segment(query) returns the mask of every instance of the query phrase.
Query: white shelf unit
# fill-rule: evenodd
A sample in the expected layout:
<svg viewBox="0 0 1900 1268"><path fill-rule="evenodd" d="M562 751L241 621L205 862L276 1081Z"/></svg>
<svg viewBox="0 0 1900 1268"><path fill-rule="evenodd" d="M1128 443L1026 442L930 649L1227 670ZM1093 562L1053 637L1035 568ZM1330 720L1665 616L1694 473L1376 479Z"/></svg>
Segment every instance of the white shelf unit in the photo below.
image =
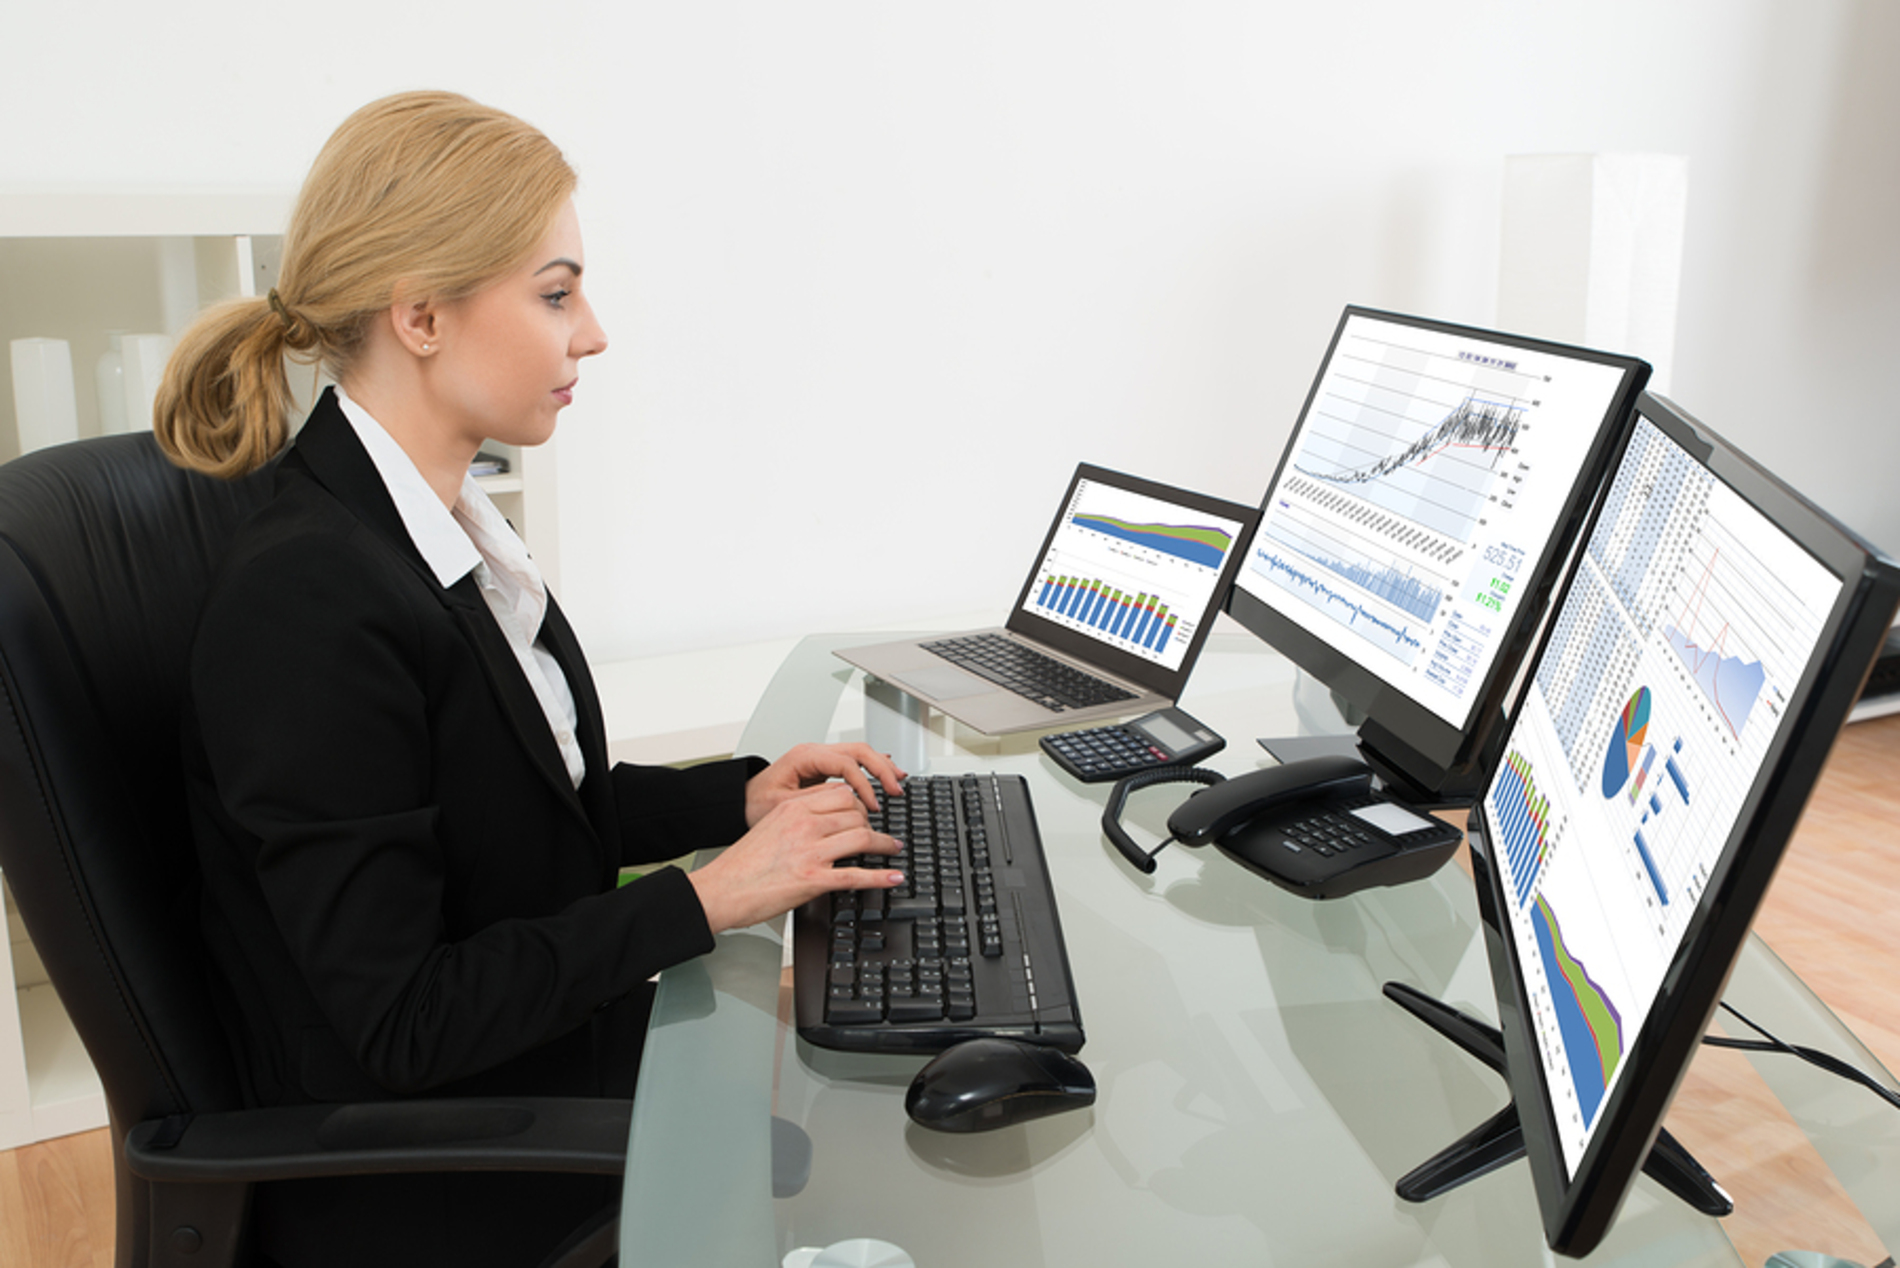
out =
<svg viewBox="0 0 1900 1268"><path fill-rule="evenodd" d="M109 332L159 333L175 338L202 308L229 297L260 295L273 286L294 191L275 189L0 187L0 347L27 336L64 339L71 347L79 436L99 435L103 427L93 369L109 346ZM7 936L0 948L0 999L0 1150L103 1125L107 1119L98 1081L7 896ZM556 566L553 461L546 447L527 454L503 448L511 471L482 481L553 579ZM17 456L20 448L9 357L0 356L0 462ZM307 405L319 385L308 367L293 367L292 382ZM530 503L545 505L545 512L530 516Z"/></svg>
<svg viewBox="0 0 1900 1268"><path fill-rule="evenodd" d="M114 332L160 334L175 338L200 309L225 298L263 293L273 282L290 196L262 191L223 192L30 190L0 188L0 342L35 336L61 339L70 344L80 436L97 435L104 429L93 371ZM16 456L20 446L9 360L0 366L6 389L0 392L0 459Z"/></svg>

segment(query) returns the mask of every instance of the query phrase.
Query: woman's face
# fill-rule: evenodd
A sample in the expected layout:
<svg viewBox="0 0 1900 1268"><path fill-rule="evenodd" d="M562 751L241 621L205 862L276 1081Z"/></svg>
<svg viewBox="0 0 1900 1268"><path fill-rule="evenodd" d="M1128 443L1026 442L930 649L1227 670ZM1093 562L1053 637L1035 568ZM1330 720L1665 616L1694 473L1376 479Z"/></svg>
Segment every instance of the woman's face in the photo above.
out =
<svg viewBox="0 0 1900 1268"><path fill-rule="evenodd" d="M571 202L564 206L544 239L521 267L473 296L439 305L436 310L438 349L432 378L459 434L478 444L485 439L513 445L537 445L552 436L559 411L573 400L580 360L603 351L608 341L581 288L583 255L578 217Z"/></svg>

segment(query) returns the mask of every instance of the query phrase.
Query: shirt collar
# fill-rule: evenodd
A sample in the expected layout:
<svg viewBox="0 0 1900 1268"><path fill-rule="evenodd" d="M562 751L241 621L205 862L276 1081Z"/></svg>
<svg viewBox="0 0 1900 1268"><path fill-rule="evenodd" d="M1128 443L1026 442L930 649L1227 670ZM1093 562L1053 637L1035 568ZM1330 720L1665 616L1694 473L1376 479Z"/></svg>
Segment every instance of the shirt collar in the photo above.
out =
<svg viewBox="0 0 1900 1268"><path fill-rule="evenodd" d="M483 559L471 539L421 475L411 459L375 418L338 387L336 399L380 476L417 551L445 590L470 573ZM473 478L465 477L461 499L468 500Z"/></svg>

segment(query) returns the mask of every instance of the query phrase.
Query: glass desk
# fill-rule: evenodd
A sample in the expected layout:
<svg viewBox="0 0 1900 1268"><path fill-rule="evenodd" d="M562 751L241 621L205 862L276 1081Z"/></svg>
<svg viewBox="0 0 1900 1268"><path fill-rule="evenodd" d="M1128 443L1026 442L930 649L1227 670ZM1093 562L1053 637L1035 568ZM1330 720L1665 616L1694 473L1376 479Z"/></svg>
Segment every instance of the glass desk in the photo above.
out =
<svg viewBox="0 0 1900 1268"><path fill-rule="evenodd" d="M829 1052L806 1045L792 1032L780 926L723 934L714 954L670 970L661 978L634 1111L622 1222L623 1265L773 1266L791 1251L869 1237L898 1245L922 1268L974 1265L1520 1265L1547 1262L1528 1167L1516 1163L1425 1205L1396 1198L1395 1180L1505 1104L1503 1082L1380 994L1384 981L1402 981L1478 1016L1495 1017L1470 876L1454 863L1426 881L1319 904L1281 892L1213 851L1168 847L1152 876L1134 871L1102 836L1099 819L1109 786L1077 784L1041 755L1035 736L985 737L933 713L921 729L886 710L858 672L829 654L862 636L812 636L790 654L749 723L740 751L776 756L803 739L863 739L868 717L879 747L908 746L912 773L991 770L1028 777L1057 894L1099 1099L1092 1108L968 1137L929 1132L907 1120L902 1095L924 1059ZM1758 1068L1882 1243L1900 1247L1900 1117L1873 1096L1787 1058L1763 1058ZM1326 695L1250 635L1216 632L1181 704L1229 740L1208 765L1232 775L1270 762L1254 738L1346 730ZM1591 1264L1733 1265L1741 1262L1721 1227L1641 1178ZM1736 1005L1790 1042L1821 1047L1880 1075L1876 1061L1761 943L1752 941L1729 990ZM773 1115L802 1128L812 1142L808 1177L795 1195L773 1196ZM1167 813L1193 789L1183 783L1136 793L1125 820L1138 841L1160 842ZM1701 1158L1720 1181L1723 1159Z"/></svg>

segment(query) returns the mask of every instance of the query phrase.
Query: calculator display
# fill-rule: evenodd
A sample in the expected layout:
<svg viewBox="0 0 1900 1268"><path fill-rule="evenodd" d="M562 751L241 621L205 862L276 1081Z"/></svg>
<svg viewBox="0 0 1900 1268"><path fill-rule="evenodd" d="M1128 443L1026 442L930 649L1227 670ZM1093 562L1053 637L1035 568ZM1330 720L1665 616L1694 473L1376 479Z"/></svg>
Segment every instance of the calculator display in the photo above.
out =
<svg viewBox="0 0 1900 1268"><path fill-rule="evenodd" d="M1180 751L1193 743L1193 737L1163 716L1158 715L1142 719L1137 725L1139 729L1145 731L1170 751Z"/></svg>

